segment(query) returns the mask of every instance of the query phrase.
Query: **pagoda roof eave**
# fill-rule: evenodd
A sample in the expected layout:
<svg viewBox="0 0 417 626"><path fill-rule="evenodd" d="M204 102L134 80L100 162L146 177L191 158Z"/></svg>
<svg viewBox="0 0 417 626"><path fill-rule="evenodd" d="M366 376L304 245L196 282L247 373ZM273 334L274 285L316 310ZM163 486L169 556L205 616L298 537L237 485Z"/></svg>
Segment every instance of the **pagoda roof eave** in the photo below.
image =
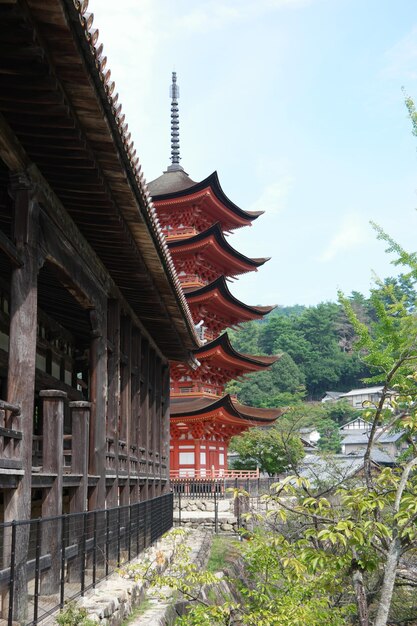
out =
<svg viewBox="0 0 417 626"><path fill-rule="evenodd" d="M229 274L232 275L237 272L242 273L246 271L251 271L259 267L268 261L271 257L259 258L250 258L244 255L231 246L224 235L219 222L217 222L204 231L198 234L188 238L170 242L167 244L172 255L180 254L183 250L183 255L187 252L192 253L192 248L205 243L209 244L210 240L214 242L218 250L220 250L233 260L238 262L242 266L235 272Z"/></svg>
<svg viewBox="0 0 417 626"><path fill-rule="evenodd" d="M229 336L227 332L220 334L216 339L205 344L193 353L197 360L201 360L210 356L210 353L219 349L227 356L243 364L247 364L257 369L267 368L280 359L280 356L276 355L272 356L260 356L241 353L235 350L231 344Z"/></svg>
<svg viewBox="0 0 417 626"><path fill-rule="evenodd" d="M178 198L186 197L209 187L217 199L219 201L233 213L248 222L252 222L265 212L263 211L245 211L232 202L225 194L221 187L217 172L215 171L205 179L195 184L180 190L153 195L153 200L156 202Z"/></svg>
<svg viewBox="0 0 417 626"><path fill-rule="evenodd" d="M260 409L243 405L230 397L229 393L222 397L214 399L205 395L198 398L172 398L171 403L171 422L176 423L197 417L211 414L215 411L224 411L232 417L246 424L251 421L250 426L259 426L271 424L281 415L286 411L282 408L272 409Z"/></svg>
<svg viewBox="0 0 417 626"><path fill-rule="evenodd" d="M219 278L205 286L191 290L185 290L185 293L187 301L190 306L200 300L210 300L216 290L223 299L226 306L228 304L249 314L244 317L242 321L246 321L246 319L253 319L260 318L271 312L277 305L267 306L255 306L247 305L233 296L228 287L224 276L220 276ZM208 295L210 299L206 299Z"/></svg>

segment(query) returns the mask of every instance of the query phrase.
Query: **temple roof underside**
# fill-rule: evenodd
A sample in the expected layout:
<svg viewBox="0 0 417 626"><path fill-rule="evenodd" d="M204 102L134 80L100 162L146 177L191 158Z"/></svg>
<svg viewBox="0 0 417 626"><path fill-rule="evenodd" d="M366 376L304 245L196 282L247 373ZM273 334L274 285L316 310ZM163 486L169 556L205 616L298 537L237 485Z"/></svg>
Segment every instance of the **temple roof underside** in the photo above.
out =
<svg viewBox="0 0 417 626"><path fill-rule="evenodd" d="M202 232L219 221L223 231L230 231L243 226L251 224L253 220L262 215L262 211L257 212L245 211L240 208L229 200L222 190L216 172L199 183L193 185L188 188L173 192L168 192L158 195L158 191L161 187L160 181L166 176L179 173L166 173L148 185L150 191L157 208L160 221L163 228L167 229L166 235L170 238L173 229L175 235L182 237L189 236L190 232L185 232L186 226L195 230L190 234L196 234ZM184 230L183 235L180 230Z"/></svg>
<svg viewBox="0 0 417 626"><path fill-rule="evenodd" d="M215 379L216 383L223 384L233 379L239 378L245 374L266 369L278 360L280 356L257 356L240 353L233 348L227 333L224 333L216 339L206 344L194 353L195 358L201 363L200 367L194 371L182 364L176 364L171 366L171 378L177 379L187 373L193 379L201 379L208 374L211 379Z"/></svg>
<svg viewBox="0 0 417 626"><path fill-rule="evenodd" d="M171 434L174 438L191 433L195 435L199 427L202 434L197 435L201 438L214 435L223 439L228 439L254 426L269 426L283 413L285 409L259 409L241 404L227 394L221 398L217 398L202 396L198 398L171 398Z"/></svg>
<svg viewBox="0 0 417 626"><path fill-rule="evenodd" d="M249 258L237 251L229 244L222 231L220 223L216 223L205 231L189 238L169 242L169 248L181 280L181 271L186 269L189 264L188 271L192 271L202 277L207 279L206 283L214 280L223 275L229 277L236 276L251 271L255 271L270 258Z"/></svg>
<svg viewBox="0 0 417 626"><path fill-rule="evenodd" d="M201 288L190 290L186 290L186 296L195 324L204 319L204 324L211 332L220 333L226 328L235 326L240 323L256 319L260 319L273 310L276 306L253 306L247 305L235 298L231 293L227 285L225 278L222 276L211 283Z"/></svg>
<svg viewBox="0 0 417 626"><path fill-rule="evenodd" d="M219 399L202 396L198 398L171 398L171 437L177 438L190 433L197 438L207 438L213 436L222 440L227 440L232 436L240 433L251 427L267 426L272 424L284 411L284 409L260 409L243 405L228 394Z"/></svg>

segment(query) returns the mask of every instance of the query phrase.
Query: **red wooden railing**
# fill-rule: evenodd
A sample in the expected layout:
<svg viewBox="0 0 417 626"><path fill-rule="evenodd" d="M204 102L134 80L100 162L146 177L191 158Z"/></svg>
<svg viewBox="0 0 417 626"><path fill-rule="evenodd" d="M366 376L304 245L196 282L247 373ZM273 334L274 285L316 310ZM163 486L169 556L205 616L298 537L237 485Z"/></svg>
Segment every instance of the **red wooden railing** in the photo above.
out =
<svg viewBox="0 0 417 626"><path fill-rule="evenodd" d="M200 479L209 479L222 478L233 479L237 478L242 479L255 479L259 478L259 469L253 470L239 470L217 469L211 468L213 469L202 469L198 470L192 469L188 469L170 470L170 479L185 479L189 478Z"/></svg>

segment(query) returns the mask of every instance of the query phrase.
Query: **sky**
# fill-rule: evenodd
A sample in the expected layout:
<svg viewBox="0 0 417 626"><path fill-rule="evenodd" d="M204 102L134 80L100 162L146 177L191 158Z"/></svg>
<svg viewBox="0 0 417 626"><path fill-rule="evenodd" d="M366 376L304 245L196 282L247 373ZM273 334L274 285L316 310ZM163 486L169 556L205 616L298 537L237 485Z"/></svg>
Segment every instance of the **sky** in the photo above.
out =
<svg viewBox="0 0 417 626"><path fill-rule="evenodd" d="M249 257L272 257L258 272L243 276L230 287L233 294L248 304L308 305L337 300L337 291L368 293L375 274L381 278L396 274L384 242L378 241L369 221L375 221L407 250L417 251L417 137L413 136L402 89L417 101L417 3L411 0L168 0L90 0L90 6L119 96L147 181L155 179L170 165L170 88L172 71L176 70L179 87L181 165L194 181L202 180L216 170L225 194L242 209L266 211L252 226L235 231L228 242Z"/></svg>

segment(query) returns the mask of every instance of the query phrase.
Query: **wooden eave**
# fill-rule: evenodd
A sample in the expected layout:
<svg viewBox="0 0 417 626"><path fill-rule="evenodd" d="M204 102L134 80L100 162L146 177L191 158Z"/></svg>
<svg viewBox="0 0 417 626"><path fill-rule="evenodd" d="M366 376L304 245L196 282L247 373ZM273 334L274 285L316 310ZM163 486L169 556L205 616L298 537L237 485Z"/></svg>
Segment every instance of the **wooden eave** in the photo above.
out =
<svg viewBox="0 0 417 626"><path fill-rule="evenodd" d="M147 189L112 81L89 15L83 13L86 3L75 3L71 0L3 0L0 4L0 112L28 157L28 166L34 163L103 264L126 299L164 355L173 360L188 360L190 351L200 345L189 310ZM9 154L7 164L13 168L13 158Z"/></svg>
<svg viewBox="0 0 417 626"><path fill-rule="evenodd" d="M220 367L237 367L248 372L253 371L257 371L268 368L280 358L279 356L257 356L241 353L235 350L231 344L227 331L212 341L207 343L195 352L194 355L198 361L207 360L211 360L216 363Z"/></svg>
<svg viewBox="0 0 417 626"><path fill-rule="evenodd" d="M164 196L153 196L153 200L162 221L162 209L170 213L187 210L191 207L196 207L211 219L212 223L220 222L223 230L230 231L244 226L251 225L252 221L263 213L260 212L252 216L245 212L238 213L232 210L220 201L210 186L196 189L192 187L183 191L171 195L166 193Z"/></svg>
<svg viewBox="0 0 417 626"><path fill-rule="evenodd" d="M222 231L220 223L218 222L205 231L189 238L167 243L175 264L176 258L186 258L194 255L200 252L204 252L205 257L215 266L219 267L219 275L232 276L236 276L251 271L256 271L258 267L264 264L270 258L258 258L252 259L239 252L229 244Z"/></svg>
<svg viewBox="0 0 417 626"><path fill-rule="evenodd" d="M224 275L209 284L200 288L186 291L186 297L191 309L197 305L203 304L209 310L215 311L220 313L225 317L229 316L242 322L261 318L273 310L276 306L252 306L244 304L233 296L228 287Z"/></svg>
<svg viewBox="0 0 417 626"><path fill-rule="evenodd" d="M210 189L215 197L229 212L234 214L247 222L250 222L256 219L263 214L263 211L245 211L232 202L225 194L221 187L217 172L215 171L205 179L185 189L179 191L157 195L154 195L154 200L159 202L169 200L183 198L187 196L191 196L198 192L205 191Z"/></svg>
<svg viewBox="0 0 417 626"><path fill-rule="evenodd" d="M229 420L242 425L246 428L254 426L259 426L271 424L286 410L282 409L258 409L240 404L227 393L222 398L214 399L212 397L202 396L198 398L172 398L171 403L171 423L176 424L179 422L190 423L210 418L216 415L222 414L227 416Z"/></svg>

